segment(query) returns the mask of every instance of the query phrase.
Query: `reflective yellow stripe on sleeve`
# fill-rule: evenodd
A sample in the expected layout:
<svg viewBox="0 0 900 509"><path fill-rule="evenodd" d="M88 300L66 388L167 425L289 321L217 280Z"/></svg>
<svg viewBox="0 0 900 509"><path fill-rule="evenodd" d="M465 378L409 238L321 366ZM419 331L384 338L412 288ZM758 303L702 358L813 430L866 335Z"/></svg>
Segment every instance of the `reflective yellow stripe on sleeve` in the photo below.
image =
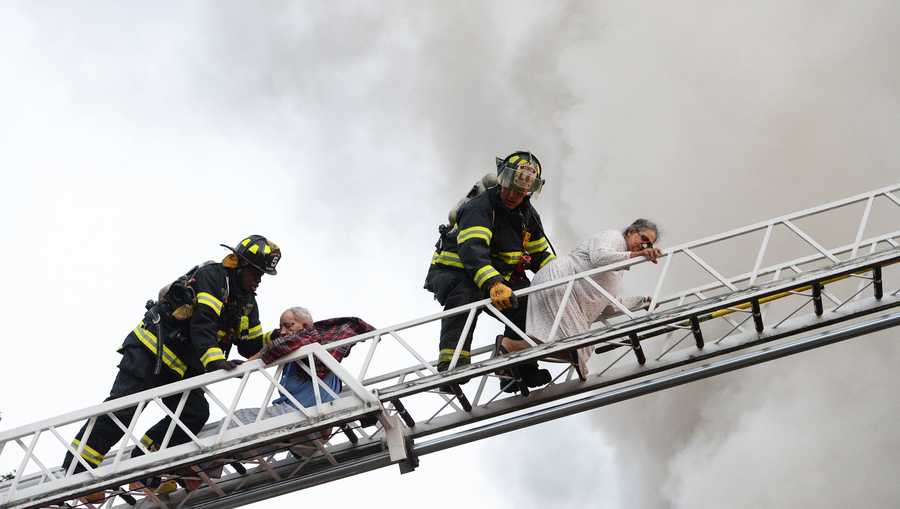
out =
<svg viewBox="0 0 900 509"><path fill-rule="evenodd" d="M465 242L474 238L479 238L485 241L485 243L489 245L492 237L492 232L489 228L480 226L473 226L460 231L457 237L457 243L461 245Z"/></svg>
<svg viewBox="0 0 900 509"><path fill-rule="evenodd" d="M84 444L81 453L81 457L87 461L95 466L98 466L103 462L104 456L86 444ZM77 450L81 442L77 439L72 440L72 446Z"/></svg>
<svg viewBox="0 0 900 509"><path fill-rule="evenodd" d="M271 342L272 340L272 334L274 333L274 329L273 331L269 331L264 333L262 337L263 344L267 344Z"/></svg>
<svg viewBox="0 0 900 509"><path fill-rule="evenodd" d="M162 359L165 365L183 377L187 368L185 363L171 350L164 345ZM143 321L133 331L139 341L147 347L154 355L157 353L158 341L157 337L150 331L143 327Z"/></svg>
<svg viewBox="0 0 900 509"><path fill-rule="evenodd" d="M494 253L494 256L503 262L509 265L514 265L518 264L522 257L524 253L520 251L516 251L514 252L502 252Z"/></svg>
<svg viewBox="0 0 900 509"><path fill-rule="evenodd" d="M543 268L546 264L556 258L556 256L552 254L549 254L540 264L538 269Z"/></svg>
<svg viewBox="0 0 900 509"><path fill-rule="evenodd" d="M528 253L535 253L547 250L549 247L549 243L545 236L541 238L531 242L527 242L523 245Z"/></svg>
<svg viewBox="0 0 900 509"><path fill-rule="evenodd" d="M432 265L436 264L445 265L462 269L464 266L458 254L448 251L443 251L439 252L435 252L432 258Z"/></svg>
<svg viewBox="0 0 900 509"><path fill-rule="evenodd" d="M243 339L254 340L259 338L263 333L261 323L249 329L247 337Z"/></svg>
<svg viewBox="0 0 900 509"><path fill-rule="evenodd" d="M247 315L243 315L240 319L239 330L239 335L242 336L244 335L243 332L248 330L249 328L249 318Z"/></svg>
<svg viewBox="0 0 900 509"><path fill-rule="evenodd" d="M198 304L204 304L210 307L215 312L217 316L221 315L223 305L222 301L217 298L213 295L209 293L205 292L201 292L197 294L197 300Z"/></svg>
<svg viewBox="0 0 900 509"><path fill-rule="evenodd" d="M480 289L486 281L494 277L500 276L500 273L490 265L485 265L478 270L475 274L473 280Z"/></svg>
<svg viewBox="0 0 900 509"><path fill-rule="evenodd" d="M225 360L225 356L223 351L218 347L211 347L200 358L201 362L205 368L209 363L219 360Z"/></svg>

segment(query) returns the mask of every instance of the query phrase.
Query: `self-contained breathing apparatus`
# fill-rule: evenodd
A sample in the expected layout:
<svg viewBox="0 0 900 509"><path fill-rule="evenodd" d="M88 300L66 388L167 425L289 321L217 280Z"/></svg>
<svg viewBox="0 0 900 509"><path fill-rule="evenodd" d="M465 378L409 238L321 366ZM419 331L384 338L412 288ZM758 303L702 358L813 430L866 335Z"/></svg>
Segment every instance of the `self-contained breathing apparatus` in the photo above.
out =
<svg viewBox="0 0 900 509"><path fill-rule="evenodd" d="M167 340L182 341L186 340L181 328L176 324L189 320L192 316L197 303L196 294L192 286L195 280L194 275L200 267L216 262L208 261L194 267L176 280L160 289L157 300L148 300L145 305L144 322L146 326L155 325L157 329L158 344L156 351L156 361L153 375L158 375L161 371L163 353Z"/></svg>
<svg viewBox="0 0 900 509"><path fill-rule="evenodd" d="M447 234L456 229L458 210L466 203L490 188L498 185L498 180L496 174L490 173L485 175L473 185L469 192L461 199L457 203L448 213L448 223L439 225L438 227L439 237L435 245L437 251L443 250L444 246L444 240Z"/></svg>

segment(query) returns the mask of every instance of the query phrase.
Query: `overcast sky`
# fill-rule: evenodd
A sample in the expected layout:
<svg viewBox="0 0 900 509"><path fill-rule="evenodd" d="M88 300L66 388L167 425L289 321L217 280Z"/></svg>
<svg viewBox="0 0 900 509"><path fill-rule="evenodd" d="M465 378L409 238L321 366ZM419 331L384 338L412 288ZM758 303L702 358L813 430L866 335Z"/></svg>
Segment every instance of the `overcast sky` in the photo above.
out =
<svg viewBox="0 0 900 509"><path fill-rule="evenodd" d="M892 0L841 2L764 0L750 3L693 0L681 2L144 2L0 2L0 214L6 247L0 250L6 289L0 296L4 330L0 401L4 429L98 403L107 395L119 361L115 350L159 287L252 232L266 235L284 249L278 277L265 277L259 292L263 324L274 327L282 308L307 306L317 318L355 314L378 326L404 321L440 309L421 286L439 221L478 177L492 169L494 157L524 147L541 157L548 184L535 204L558 251L566 251L587 235L646 215L663 226L663 244L676 244L900 181L900 4ZM848 506L866 498L883 507L900 503L895 474L900 466L896 365L900 355L891 332L423 458L420 470L402 477L392 468L289 495L260 505L323 503L352 492L373 506L455 508L462 502L500 507L599 507ZM839 367L866 365L863 375Z"/></svg>

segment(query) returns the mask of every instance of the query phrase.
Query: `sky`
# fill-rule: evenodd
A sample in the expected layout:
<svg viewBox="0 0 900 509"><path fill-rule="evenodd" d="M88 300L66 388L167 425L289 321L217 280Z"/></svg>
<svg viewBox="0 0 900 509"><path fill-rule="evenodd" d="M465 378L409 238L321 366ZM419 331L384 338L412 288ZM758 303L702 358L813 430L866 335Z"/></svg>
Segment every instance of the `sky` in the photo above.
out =
<svg viewBox="0 0 900 509"><path fill-rule="evenodd" d="M558 252L599 230L622 226L641 216L661 224L661 245L674 245L900 181L900 57L900 5L891 1L762 1L750 3L691 0L683 2L259 2L2 2L0 18L0 226L10 246L0 251L7 291L0 294L0 317L7 323L0 397L3 430L97 403L105 397L116 371L116 349L159 287L251 233L265 234L284 250L278 276L264 278L258 295L264 325L274 326L282 309L301 304L317 318L355 314L378 326L401 322L440 310L422 286L439 222L478 177L493 169L493 158L524 147L538 154L548 183L534 203ZM897 505L900 489L887 475L900 467L900 431L890 425L900 414L894 393L900 350L891 331L422 458L420 469L401 478L394 467L257 504L333 502L337 494L392 507L457 507L460 500L499 507L740 507L847 506L864 499L872 506ZM634 277L635 292L648 282Z"/></svg>

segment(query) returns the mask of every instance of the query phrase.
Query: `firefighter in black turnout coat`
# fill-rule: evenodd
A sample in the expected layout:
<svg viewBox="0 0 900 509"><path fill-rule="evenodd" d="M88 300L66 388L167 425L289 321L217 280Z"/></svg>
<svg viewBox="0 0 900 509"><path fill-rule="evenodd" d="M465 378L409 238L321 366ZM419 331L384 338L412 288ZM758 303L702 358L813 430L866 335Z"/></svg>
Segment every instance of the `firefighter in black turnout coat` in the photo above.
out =
<svg viewBox="0 0 900 509"><path fill-rule="evenodd" d="M106 401L118 398L218 369L232 369L243 361L226 360L231 347L235 343L240 354L246 358L258 352L273 333L262 333L255 293L263 274L276 275L276 266L281 256L279 247L258 234L243 239L235 248L222 245L232 251L221 263L207 262L194 268L176 281L161 289L158 302L150 301L144 318L125 339L119 351L122 355L119 371ZM72 451L80 451L81 459L92 467L99 466L108 450L123 436L123 432L107 415L96 420L85 444L80 443L88 423L81 429L72 443ZM209 416L209 407L202 390L196 389L190 392L179 418L195 435L201 430ZM166 417L148 430L140 441L149 452L158 449L171 423L170 417ZM168 445L177 445L189 441L189 436L176 425ZM128 427L136 408L130 407L114 413L124 426ZM164 404L174 413L182 395L174 395L163 399ZM63 466L68 469L74 458L71 451L65 455ZM76 460L73 472L85 471L83 463ZM134 447L132 456L144 454L140 447Z"/></svg>
<svg viewBox="0 0 900 509"><path fill-rule="evenodd" d="M519 151L497 161L498 185L487 189L460 206L456 214L457 224L443 234L432 259L425 286L446 310L490 297L493 304L521 330L525 331L526 298L514 296L512 291L528 287L530 282L524 270L535 272L555 257L543 230L539 215L530 202L531 195L540 190L543 183L540 161L530 152ZM444 371L448 368L465 325L467 312L442 319L441 324L438 371ZM533 363L520 366L522 380L531 388L549 383L549 373ZM475 325L474 320L466 338L457 365L469 365L472 336ZM515 340L522 340L508 325L503 335ZM508 392L514 392L516 387L507 387Z"/></svg>

